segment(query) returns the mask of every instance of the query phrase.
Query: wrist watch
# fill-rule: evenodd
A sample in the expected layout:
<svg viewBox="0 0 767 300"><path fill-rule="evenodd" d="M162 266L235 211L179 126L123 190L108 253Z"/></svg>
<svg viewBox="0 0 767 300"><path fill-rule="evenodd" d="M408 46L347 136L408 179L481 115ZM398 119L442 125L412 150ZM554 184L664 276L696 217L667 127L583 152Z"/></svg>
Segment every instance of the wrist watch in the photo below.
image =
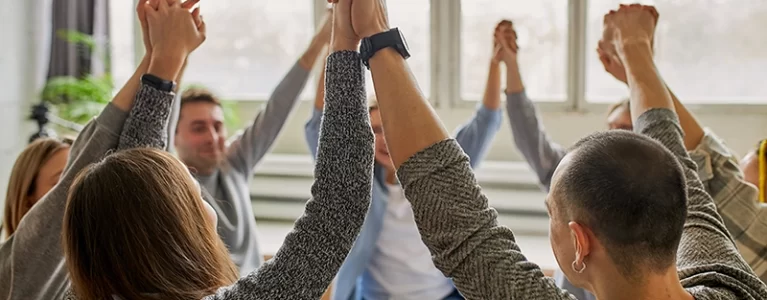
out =
<svg viewBox="0 0 767 300"><path fill-rule="evenodd" d="M141 78L142 83L151 86L156 89L165 92L172 92L175 90L176 84L174 81L165 80L158 77L154 75L146 73Z"/></svg>
<svg viewBox="0 0 767 300"><path fill-rule="evenodd" d="M361 40L360 51L360 55L363 63L369 70L370 68L369 61L378 51L389 47L393 48L405 59L409 58L410 55L407 43L404 37L398 28L394 28L387 31L375 34L369 37L367 37Z"/></svg>

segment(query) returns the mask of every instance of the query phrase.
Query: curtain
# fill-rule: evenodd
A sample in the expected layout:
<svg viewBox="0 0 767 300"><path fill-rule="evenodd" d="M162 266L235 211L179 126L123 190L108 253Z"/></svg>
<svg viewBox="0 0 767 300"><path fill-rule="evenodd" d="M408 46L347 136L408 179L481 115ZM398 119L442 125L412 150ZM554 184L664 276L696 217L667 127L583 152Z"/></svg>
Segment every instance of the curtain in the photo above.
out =
<svg viewBox="0 0 767 300"><path fill-rule="evenodd" d="M107 68L101 57L106 58L109 51L105 46L108 35L108 2L104 0L53 0L51 14L51 33L50 56L47 78L59 76L75 76L80 77L94 73L94 65L103 71ZM61 37L59 31L75 31L92 36L96 42L96 53L92 53L87 46L72 43ZM117 0L121 2L130 0ZM96 70L97 75L101 70Z"/></svg>

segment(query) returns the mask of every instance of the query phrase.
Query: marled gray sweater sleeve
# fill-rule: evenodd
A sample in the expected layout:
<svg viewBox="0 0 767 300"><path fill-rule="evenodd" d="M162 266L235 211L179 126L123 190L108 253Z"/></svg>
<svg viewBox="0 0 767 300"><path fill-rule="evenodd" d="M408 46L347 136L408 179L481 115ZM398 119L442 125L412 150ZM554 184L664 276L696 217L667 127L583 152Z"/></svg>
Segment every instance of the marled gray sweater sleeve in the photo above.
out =
<svg viewBox="0 0 767 300"><path fill-rule="evenodd" d="M658 140L677 157L683 168L686 177L688 204L688 213L677 255L677 262L680 278L684 286L692 291L696 299L767 299L767 286L759 280L739 253L718 212L712 197L706 192L697 172L697 166L690 157L684 146L683 135L677 116L673 111L666 109L652 109L642 114L634 125L636 131Z"/></svg>
<svg viewBox="0 0 767 300"><path fill-rule="evenodd" d="M513 233L506 227L498 225L496 211L490 208L470 166L468 157L454 140L450 139L435 144L415 155L402 165L398 172L406 197L410 201L422 239L431 252L436 267L453 280L460 293L468 299L515 299L538 300L576 299L556 286L552 278L545 277L539 266L527 260L516 243Z"/></svg>
<svg viewBox="0 0 767 300"><path fill-rule="evenodd" d="M522 154L539 179L541 187L547 191L550 189L551 179L556 168L561 160L566 154L566 149L560 145L552 141L546 132L545 128L538 115L535 105L528 97L525 92L507 94L506 107L514 141L517 148Z"/></svg>
<svg viewBox="0 0 767 300"><path fill-rule="evenodd" d="M320 299L344 261L359 233L371 199L373 163L373 135L369 122L364 85L364 74L358 52L343 51L331 54L328 58L326 73L326 97L315 170L315 181L311 189L312 198L307 202L304 213L296 222L293 229L287 236L283 245L273 258L256 271L238 281L235 285L221 289L216 295L208 296L207 300L226 299Z"/></svg>
<svg viewBox="0 0 767 300"><path fill-rule="evenodd" d="M122 111L110 103L99 116L89 123L79 135L72 147L75 154L70 156L67 167L63 174L60 182L33 207L20 225L16 233L0 247L0 299L61 299L69 286L60 238L64 209L69 186L77 174L88 165L101 159L109 152L120 147L153 146L161 145L162 133L159 137L156 130L164 130L161 119L167 119L167 114L162 112L160 103L170 102L173 94L160 92L150 87L141 86L130 113ZM125 120L130 116L132 121ZM121 133L127 136L121 137Z"/></svg>
<svg viewBox="0 0 767 300"><path fill-rule="evenodd" d="M118 146L118 150L142 147L148 147L164 149L168 141L168 136L167 127L174 98L174 93L160 91L150 86L142 84L137 93L136 100L122 129Z"/></svg>
<svg viewBox="0 0 767 300"><path fill-rule="evenodd" d="M263 110L259 112L252 124L233 137L227 149L227 157L231 166L244 174L250 174L255 166L271 148L288 119L290 114L296 105L309 77L309 70L305 69L297 62L281 81L270 96Z"/></svg>

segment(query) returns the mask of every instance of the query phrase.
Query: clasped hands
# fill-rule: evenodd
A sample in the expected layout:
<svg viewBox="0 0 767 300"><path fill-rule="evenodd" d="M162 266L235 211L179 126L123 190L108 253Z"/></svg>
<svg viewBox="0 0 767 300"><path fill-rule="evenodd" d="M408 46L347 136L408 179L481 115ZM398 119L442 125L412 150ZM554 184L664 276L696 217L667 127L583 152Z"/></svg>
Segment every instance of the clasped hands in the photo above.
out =
<svg viewBox="0 0 767 300"><path fill-rule="evenodd" d="M626 49L630 47L636 47L641 48L652 53L654 44L654 38L655 30L659 17L657 10L652 6L636 4L626 5L621 4L618 10L612 10L604 16L602 37L598 44L597 53L606 71L622 82L627 83L627 77L625 67L626 53Z"/></svg>
<svg viewBox="0 0 767 300"><path fill-rule="evenodd" d="M201 16L199 7L189 12L200 0L187 0L182 3L178 0L140 0L136 9L141 26L147 57L158 57L163 59L180 60L185 61L187 56L204 42L206 35L206 25Z"/></svg>
<svg viewBox="0 0 767 300"><path fill-rule="evenodd" d="M333 18L331 45L332 51L350 50L356 51L362 38L390 30L386 4L386 0L327 0L332 4Z"/></svg>
<svg viewBox="0 0 767 300"><path fill-rule="evenodd" d="M492 64L498 64L503 61L508 67L508 65L517 63L517 55L518 49L517 38L517 34L513 26L512 20L502 20L497 25L494 32L493 41L493 49Z"/></svg>

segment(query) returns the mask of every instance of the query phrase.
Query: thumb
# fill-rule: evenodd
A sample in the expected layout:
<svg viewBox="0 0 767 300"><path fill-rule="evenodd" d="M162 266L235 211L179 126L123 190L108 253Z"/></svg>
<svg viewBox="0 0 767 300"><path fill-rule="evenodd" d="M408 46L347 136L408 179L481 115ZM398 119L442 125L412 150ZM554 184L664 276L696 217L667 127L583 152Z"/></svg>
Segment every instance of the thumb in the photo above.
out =
<svg viewBox="0 0 767 300"><path fill-rule="evenodd" d="M193 7L198 3L201 1L199 0L185 0L181 5L182 8L189 9Z"/></svg>
<svg viewBox="0 0 767 300"><path fill-rule="evenodd" d="M145 15L145 19L147 19L147 21L151 19L157 15L157 12L149 1L145 2L144 3L144 8L143 10Z"/></svg>
<svg viewBox="0 0 767 300"><path fill-rule="evenodd" d="M195 23L196 27L198 27L199 28L202 24L202 20L200 14L200 7L196 8L192 11L191 15Z"/></svg>
<svg viewBox="0 0 767 300"><path fill-rule="evenodd" d="M202 15L200 15L199 18L200 23L197 28L199 34L201 37L203 42L206 38L207 30L207 26L203 19Z"/></svg>

